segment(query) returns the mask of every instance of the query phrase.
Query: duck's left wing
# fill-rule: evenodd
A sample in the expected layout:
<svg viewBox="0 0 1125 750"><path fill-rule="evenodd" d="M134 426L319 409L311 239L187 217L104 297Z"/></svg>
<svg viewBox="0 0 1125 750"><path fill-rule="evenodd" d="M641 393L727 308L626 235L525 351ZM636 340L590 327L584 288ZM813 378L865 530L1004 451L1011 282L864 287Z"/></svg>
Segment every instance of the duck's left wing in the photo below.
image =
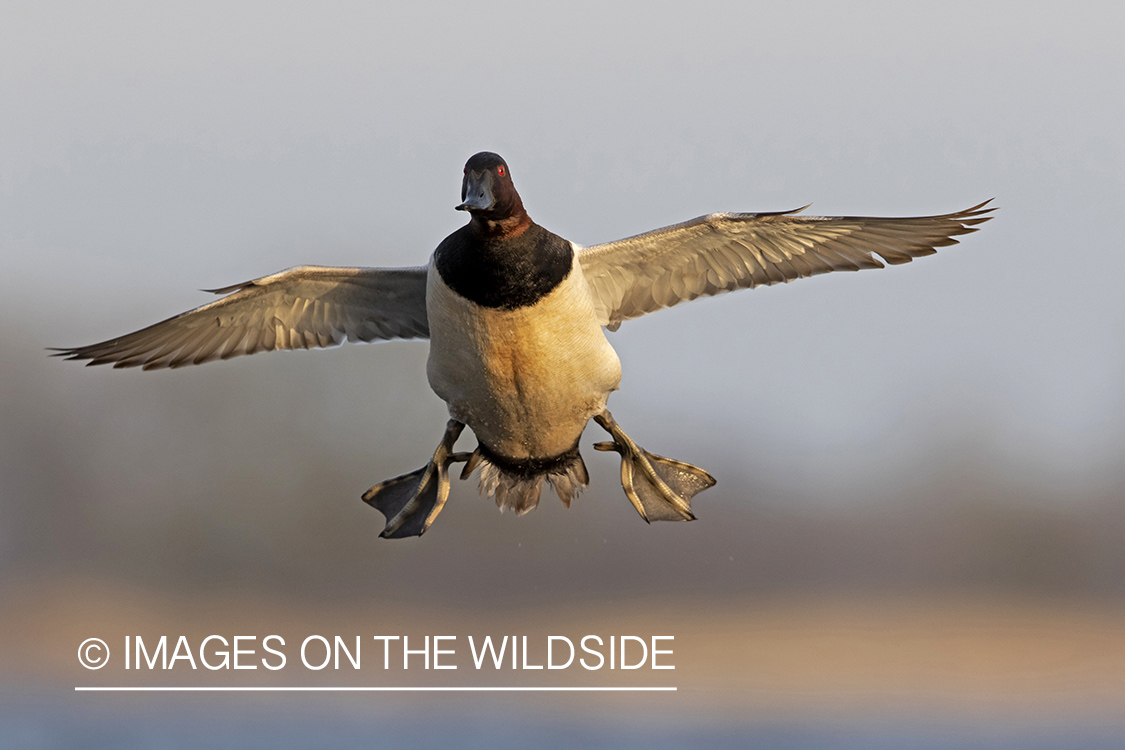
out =
<svg viewBox="0 0 1125 750"><path fill-rule="evenodd" d="M874 254L893 265L937 252L935 248L958 243L953 237L975 231L976 226L990 219L988 201L959 212L934 216L899 218L798 216L796 211L776 213L716 213L614 242L583 248L578 256L601 323L613 331L624 321L685 301L733 290L773 284L832 271L884 267Z"/></svg>
<svg viewBox="0 0 1125 750"><path fill-rule="evenodd" d="M341 344L344 340L368 342L381 339L429 337L425 298L427 268L350 268L301 266L235 285L210 291L228 296L135 332L92 345L56 350L58 356L87 361L89 365L112 364L116 368L141 366L145 370L178 367L270 350L327 347Z"/></svg>

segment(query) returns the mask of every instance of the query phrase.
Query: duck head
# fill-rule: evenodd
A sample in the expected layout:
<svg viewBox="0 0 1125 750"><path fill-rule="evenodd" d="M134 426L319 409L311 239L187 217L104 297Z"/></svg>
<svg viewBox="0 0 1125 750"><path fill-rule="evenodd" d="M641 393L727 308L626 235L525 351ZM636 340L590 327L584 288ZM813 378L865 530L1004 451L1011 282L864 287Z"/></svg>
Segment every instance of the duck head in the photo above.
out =
<svg viewBox="0 0 1125 750"><path fill-rule="evenodd" d="M507 233L524 228L530 223L520 197L513 184L507 164L500 155L490 152L481 152L472 156L465 165L461 195L462 201L455 209L468 211L473 217L472 221L493 233Z"/></svg>

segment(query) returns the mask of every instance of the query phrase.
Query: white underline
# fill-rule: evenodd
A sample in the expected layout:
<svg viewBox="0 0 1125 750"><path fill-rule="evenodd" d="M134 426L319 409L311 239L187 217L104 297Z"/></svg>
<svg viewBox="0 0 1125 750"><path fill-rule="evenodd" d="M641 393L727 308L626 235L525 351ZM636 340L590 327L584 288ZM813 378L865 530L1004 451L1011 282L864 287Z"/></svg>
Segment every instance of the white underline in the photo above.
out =
<svg viewBox="0 0 1125 750"><path fill-rule="evenodd" d="M76 686L74 691L103 692L672 692L677 691L677 687L596 687L506 686L439 686L435 687L411 686L270 686L259 687L239 686L120 686Z"/></svg>

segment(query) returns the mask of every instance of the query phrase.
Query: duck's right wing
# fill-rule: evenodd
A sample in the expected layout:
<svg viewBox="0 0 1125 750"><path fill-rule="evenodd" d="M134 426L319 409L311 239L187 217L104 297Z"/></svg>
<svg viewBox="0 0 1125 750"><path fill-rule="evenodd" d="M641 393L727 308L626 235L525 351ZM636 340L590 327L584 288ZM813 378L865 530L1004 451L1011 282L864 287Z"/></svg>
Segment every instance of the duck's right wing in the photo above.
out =
<svg viewBox="0 0 1125 750"><path fill-rule="evenodd" d="M953 237L976 231L976 226L990 219L986 202L961 211L944 215L898 218L797 216L795 211L776 213L730 213L712 214L622 240L581 249L579 259L590 288L600 322L613 331L625 320L686 301L737 289L773 284L833 271L884 267L874 254L893 265L936 252L936 248L958 243Z"/></svg>
<svg viewBox="0 0 1125 750"><path fill-rule="evenodd" d="M88 361L88 365L111 364L118 368L141 366L144 370L177 367L263 351L336 346L345 340L368 342L381 339L429 338L425 296L427 271L426 267L393 269L299 266L265 277L211 291L229 296L129 334L92 345L57 350L57 356Z"/></svg>

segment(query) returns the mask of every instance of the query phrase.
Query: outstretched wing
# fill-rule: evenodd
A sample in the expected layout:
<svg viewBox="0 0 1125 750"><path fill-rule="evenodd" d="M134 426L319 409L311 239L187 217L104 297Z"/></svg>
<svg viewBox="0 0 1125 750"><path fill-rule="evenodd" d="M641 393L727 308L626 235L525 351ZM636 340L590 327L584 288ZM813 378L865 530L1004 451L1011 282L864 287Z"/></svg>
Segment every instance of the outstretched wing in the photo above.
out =
<svg viewBox="0 0 1125 750"><path fill-rule="evenodd" d="M366 342L381 339L429 337L425 300L426 268L379 269L300 266L265 277L211 291L229 296L124 336L88 346L57 350L57 356L88 361L88 365L112 364L117 368L141 366L144 370L177 367L277 349L304 349L339 345L345 340Z"/></svg>
<svg viewBox="0 0 1125 750"><path fill-rule="evenodd" d="M685 301L733 290L773 284L832 271L884 267L874 254L891 264L907 263L914 258L935 253L935 248L958 243L953 237L975 231L975 226L990 219L988 201L960 212L936 216L901 218L796 216L797 211L777 213L716 213L614 242L584 248L578 257L591 290L600 323L615 331L622 321Z"/></svg>

